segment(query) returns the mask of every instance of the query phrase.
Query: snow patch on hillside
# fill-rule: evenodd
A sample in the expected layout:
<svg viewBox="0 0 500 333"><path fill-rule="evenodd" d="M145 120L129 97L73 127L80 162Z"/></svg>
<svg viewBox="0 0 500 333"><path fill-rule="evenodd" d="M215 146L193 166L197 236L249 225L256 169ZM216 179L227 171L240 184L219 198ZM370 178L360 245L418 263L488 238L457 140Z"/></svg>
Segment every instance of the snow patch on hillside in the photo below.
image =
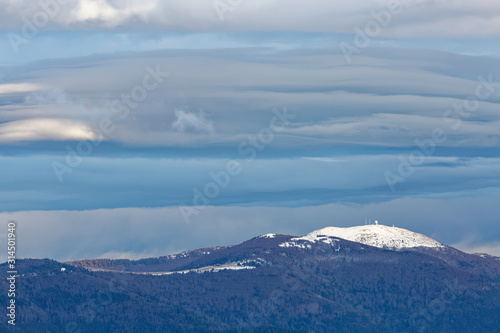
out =
<svg viewBox="0 0 500 333"><path fill-rule="evenodd" d="M258 237L259 238L275 238L276 234L270 233L269 234L265 234Z"/></svg>
<svg viewBox="0 0 500 333"><path fill-rule="evenodd" d="M320 242L327 243L333 245L336 240L330 237L340 238L351 241L356 242L375 247L391 249L399 249L420 247L441 248L445 246L431 238L424 235L400 228L381 225L365 225L345 228L333 227L328 227L314 231L302 237L293 238L288 242L280 244L281 247L289 247L293 246L303 248L305 248L304 241L313 243Z"/></svg>
<svg viewBox="0 0 500 333"><path fill-rule="evenodd" d="M312 247L311 245L307 244L300 243L292 241L288 242L286 242L278 245L281 247L296 247L306 249L311 249ZM297 238L292 239L293 240Z"/></svg>

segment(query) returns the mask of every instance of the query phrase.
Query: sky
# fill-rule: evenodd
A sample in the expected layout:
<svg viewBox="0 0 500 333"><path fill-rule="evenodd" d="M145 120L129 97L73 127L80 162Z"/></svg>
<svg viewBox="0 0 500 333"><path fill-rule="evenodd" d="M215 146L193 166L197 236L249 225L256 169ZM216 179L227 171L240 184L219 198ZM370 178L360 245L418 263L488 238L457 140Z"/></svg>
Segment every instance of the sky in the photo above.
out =
<svg viewBox="0 0 500 333"><path fill-rule="evenodd" d="M6 243L8 221L17 221L17 257L69 260L92 258L144 258L211 246L235 244L264 233L303 234L325 226L357 226L369 219L422 233L463 251L500 254L500 3L487 0L294 1L276 0L140 0L0 0L0 222L0 243ZM6 261L6 253L0 253L0 260Z"/></svg>

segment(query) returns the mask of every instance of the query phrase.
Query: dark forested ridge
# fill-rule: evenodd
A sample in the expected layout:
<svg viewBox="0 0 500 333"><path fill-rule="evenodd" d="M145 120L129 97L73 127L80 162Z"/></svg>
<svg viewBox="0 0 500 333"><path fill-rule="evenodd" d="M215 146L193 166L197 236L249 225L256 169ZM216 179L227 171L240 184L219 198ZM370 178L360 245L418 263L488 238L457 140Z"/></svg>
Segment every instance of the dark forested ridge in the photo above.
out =
<svg viewBox="0 0 500 333"><path fill-rule="evenodd" d="M377 248L340 239L327 243L312 243L297 247L281 247L291 236L277 235L272 238L259 237L235 246L203 249L172 256L134 261L124 260L91 260L63 263L50 260L22 260L18 262L17 296L18 310L17 326L8 328L5 319L0 326L0 331L19 332L291 332L498 332L500 307L500 261L496 257L465 254L452 248L417 248L397 251ZM184 271L180 273L160 275L144 274L148 272L163 272ZM8 304L7 294L1 293L1 304ZM2 280L3 290L8 290L6 281Z"/></svg>

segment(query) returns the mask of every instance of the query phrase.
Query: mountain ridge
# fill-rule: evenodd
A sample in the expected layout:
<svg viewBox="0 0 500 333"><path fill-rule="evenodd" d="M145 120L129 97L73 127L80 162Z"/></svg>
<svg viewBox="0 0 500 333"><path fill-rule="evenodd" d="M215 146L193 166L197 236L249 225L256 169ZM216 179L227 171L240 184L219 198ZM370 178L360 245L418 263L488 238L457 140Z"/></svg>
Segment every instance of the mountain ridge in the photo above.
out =
<svg viewBox="0 0 500 333"><path fill-rule="evenodd" d="M327 236L340 238L373 246L382 248L397 249L420 247L433 247L435 248L444 247L444 245L427 236L406 229L382 225L377 222L376 224L348 227L327 227L316 230L306 235L295 239L301 239L308 240L312 242L319 241L320 236Z"/></svg>
<svg viewBox="0 0 500 333"><path fill-rule="evenodd" d="M159 275L179 272L184 273L192 271L204 272L211 269L215 271L248 268L260 265L264 263L271 264L276 260L276 256L270 256L271 252L286 248L304 251L315 249L317 245L322 244L332 248L334 252L340 255L344 253L342 249L343 245L350 244L346 249L350 249L353 245L362 250L369 247L387 251L412 251L441 260L455 267L461 267L465 265L471 265L482 274L493 276L500 272L500 258L466 253L449 246L444 245L427 236L404 229L377 224L343 228L333 227L325 227L299 237L290 235L278 234L265 234L254 237L240 244L198 249L159 257L134 260L124 259L96 259L69 261L67 264L94 270L104 270L120 272L150 273ZM248 245L255 243L260 247L264 246L265 250L259 252L258 258L254 257L255 253L248 253L253 248Z"/></svg>
<svg viewBox="0 0 500 333"><path fill-rule="evenodd" d="M289 235L269 234L258 236L236 245L200 249L162 257L137 260L111 260L101 259L63 263L47 260L18 260L17 269L24 274L18 277L18 302L23 306L15 332L69 332L95 332L303 332L478 332L482 331L493 332L499 327L500 295L500 261L496 258L468 254L450 247L413 247L394 249L372 246L332 236L324 236L319 232L314 242ZM301 246L279 246L287 242L295 242ZM0 294L0 302L7 302L7 296ZM9 283L5 279L0 284L7 289ZM0 268L6 271L8 266L4 263Z"/></svg>

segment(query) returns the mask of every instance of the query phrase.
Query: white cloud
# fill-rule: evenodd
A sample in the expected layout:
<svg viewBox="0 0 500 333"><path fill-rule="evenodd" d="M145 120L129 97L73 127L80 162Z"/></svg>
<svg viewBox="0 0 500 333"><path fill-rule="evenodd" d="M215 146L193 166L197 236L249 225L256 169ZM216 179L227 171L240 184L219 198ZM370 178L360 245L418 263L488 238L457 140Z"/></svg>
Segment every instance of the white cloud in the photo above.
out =
<svg viewBox="0 0 500 333"><path fill-rule="evenodd" d="M130 0L120 3L121 8L117 7L105 0L80 0L77 6L70 14L67 19L67 24L71 24L75 22L90 23L94 22L103 24L106 27L114 27L130 20L139 19L142 21L147 21L149 15L157 10L157 1L139 0Z"/></svg>
<svg viewBox="0 0 500 333"><path fill-rule="evenodd" d="M0 124L0 142L24 141L39 140L91 140L96 139L96 136L88 126L80 122L64 119L58 119L38 118L34 119L18 120Z"/></svg>
<svg viewBox="0 0 500 333"><path fill-rule="evenodd" d="M0 94L6 94L23 93L35 91L40 90L43 88L41 85L33 83L17 83L13 84L0 84Z"/></svg>
<svg viewBox="0 0 500 333"><path fill-rule="evenodd" d="M192 131L200 133L208 133L212 134L215 132L213 122L206 119L205 115L202 111L198 114L188 112L181 110L175 110L176 119L172 125L174 129L180 132Z"/></svg>

